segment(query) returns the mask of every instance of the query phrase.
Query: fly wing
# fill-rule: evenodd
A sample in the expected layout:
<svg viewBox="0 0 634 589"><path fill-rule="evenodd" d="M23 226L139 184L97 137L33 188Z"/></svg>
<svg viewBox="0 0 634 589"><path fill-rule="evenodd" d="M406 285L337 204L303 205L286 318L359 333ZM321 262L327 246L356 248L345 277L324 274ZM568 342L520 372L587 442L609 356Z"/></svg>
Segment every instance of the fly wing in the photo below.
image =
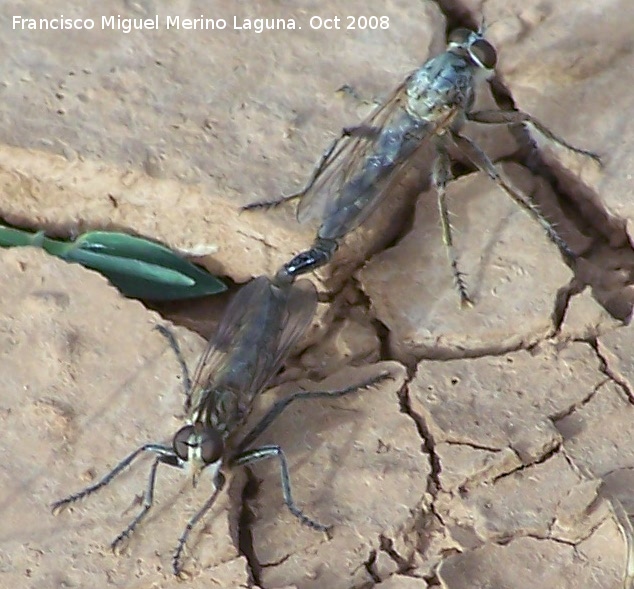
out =
<svg viewBox="0 0 634 589"><path fill-rule="evenodd" d="M340 139L339 146L321 166L311 184L302 196L297 212L300 222L317 217L321 222L319 237L337 239L359 226L377 207L383 199L411 168L433 135L442 133L456 115L457 106L448 106L437 112L430 112L430 119L411 115L406 107L409 99L408 90L418 72L410 75L393 93L390 98L361 124L358 132ZM413 88L415 94L420 92L419 83L414 83ZM414 101L424 100L424 96L417 96Z"/></svg>
<svg viewBox="0 0 634 589"><path fill-rule="evenodd" d="M263 355L263 360L259 368L253 376L252 390L257 394L264 389L281 368L291 350L304 334L311 323L315 314L317 303L317 294L314 284L308 280L300 280L290 285L280 286L281 293L285 300L285 307L278 330L277 344L272 354Z"/></svg>
<svg viewBox="0 0 634 589"><path fill-rule="evenodd" d="M409 76L392 94L385 103L372 112L359 127L359 132L341 139L338 149L326 160L311 186L302 197L297 212L299 222L317 218L323 221L341 208L342 187L363 172L368 157L377 152L377 143L381 130L389 126L405 112L405 106L407 86L411 76ZM372 199L379 202L385 192L383 188L389 184L391 175L382 179L381 185ZM355 218L355 223L347 229L351 230L363 221ZM373 202L368 202L367 207L373 209Z"/></svg>
<svg viewBox="0 0 634 589"><path fill-rule="evenodd" d="M314 285L309 280L301 280L293 284L277 285L264 276L260 276L242 288L231 302L221 321L216 334L201 357L193 377L192 391L189 406L202 407L212 402L212 398L207 396L207 391L220 383L234 392L238 412L250 406L254 397L262 391L279 370L290 350L305 332L314 315L317 302L317 294Z"/></svg>
<svg viewBox="0 0 634 589"><path fill-rule="evenodd" d="M192 380L191 397L188 404L192 406L197 406L201 400L197 396L201 395L209 386L215 375L223 372L232 356L232 345L237 339L239 335L248 325L250 318L248 311L252 309L265 300L272 285L267 277L260 276L241 288L229 304L220 322L216 333L207 346L196 367Z"/></svg>

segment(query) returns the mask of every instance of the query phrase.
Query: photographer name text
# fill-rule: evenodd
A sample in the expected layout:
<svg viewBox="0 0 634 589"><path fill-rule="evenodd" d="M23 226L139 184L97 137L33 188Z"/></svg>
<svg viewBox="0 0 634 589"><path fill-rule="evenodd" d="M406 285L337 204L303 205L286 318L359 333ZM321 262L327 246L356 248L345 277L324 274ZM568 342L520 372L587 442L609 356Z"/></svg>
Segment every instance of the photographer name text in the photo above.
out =
<svg viewBox="0 0 634 589"><path fill-rule="evenodd" d="M195 30L208 31L241 30L259 33L269 30L301 30L301 27L294 18L240 18L236 16L232 18L209 18L202 15L197 18L186 18L179 16L155 16L151 18L131 18L116 16L102 16L98 19L86 18L71 18L61 15L51 18L27 18L15 14L12 18L13 30L29 30L33 31L52 30L113 30L127 34L137 30ZM384 30L389 28L389 16L341 16L325 17L315 15L308 18L308 26L314 30L352 30L357 29Z"/></svg>

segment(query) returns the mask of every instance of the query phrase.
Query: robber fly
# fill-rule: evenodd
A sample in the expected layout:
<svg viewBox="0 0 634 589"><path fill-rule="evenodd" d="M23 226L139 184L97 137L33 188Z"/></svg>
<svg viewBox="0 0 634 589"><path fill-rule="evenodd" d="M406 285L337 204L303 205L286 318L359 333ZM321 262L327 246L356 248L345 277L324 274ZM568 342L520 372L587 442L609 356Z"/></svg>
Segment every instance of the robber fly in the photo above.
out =
<svg viewBox="0 0 634 589"><path fill-rule="evenodd" d="M102 488L133 463L136 458L146 453L156 454L150 472L141 511L113 541L111 547L117 554L152 507L157 469L160 463L188 470L195 484L203 470L210 472L215 488L210 497L188 522L179 538L172 560L174 575L183 576L181 556L191 530L211 508L226 482L222 468L249 464L269 458L277 458L280 464L282 488L286 506L302 523L320 531L326 531L328 527L304 515L293 500L288 466L283 450L277 445L250 447L290 402L297 399L344 395L378 381L384 374L352 387L336 391L309 391L296 393L275 403L254 428L241 437L240 430L250 413L255 397L263 391L280 369L289 352L302 336L311 322L316 308L317 296L314 286L308 281L277 283L265 277L259 277L240 290L229 306L213 338L199 361L186 397L187 424L176 432L170 445L149 442L132 452L98 482L53 504L52 509L56 513ZM171 338L172 345L178 351L175 340Z"/></svg>
<svg viewBox="0 0 634 589"><path fill-rule="evenodd" d="M435 158L431 176L437 195L443 239L462 305L471 305L471 300L454 250L452 233L445 196L446 185L451 180L451 162L448 148L452 143L481 171L487 174L525 210L542 225L549 237L566 256L573 257L573 252L531 201L503 179L489 158L472 140L460 133L460 129L466 120L488 124L530 124L549 139L576 153L586 155L600 162L595 154L568 144L527 113L501 110L472 111L476 87L484 80L492 76L497 60L496 50L484 37L483 29L477 32L466 29L456 29L450 36L446 51L428 61L405 80L385 103L379 107L358 127L344 130L342 134L323 155L306 187L300 192L280 199L246 205L246 209L273 206L291 199L301 198L297 211L298 220L320 219L321 224L311 249L300 253L282 267L278 273L279 277L293 277L315 269L328 262L338 246L338 240L357 227L370 215L403 177L427 141L433 142Z"/></svg>

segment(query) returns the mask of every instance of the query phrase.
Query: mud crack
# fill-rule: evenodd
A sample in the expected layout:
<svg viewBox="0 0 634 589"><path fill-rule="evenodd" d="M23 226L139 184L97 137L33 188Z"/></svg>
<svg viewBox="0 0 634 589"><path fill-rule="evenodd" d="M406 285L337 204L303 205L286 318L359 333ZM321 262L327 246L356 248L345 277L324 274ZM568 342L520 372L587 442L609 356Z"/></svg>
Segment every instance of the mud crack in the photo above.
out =
<svg viewBox="0 0 634 589"><path fill-rule="evenodd" d="M600 370L623 391L624 396L630 404L634 404L634 391L626 378L611 367L609 358L607 353L601 349L601 345L597 338L594 341L588 342L593 348L597 356L601 360Z"/></svg>
<svg viewBox="0 0 634 589"><path fill-rule="evenodd" d="M412 408L409 397L409 390L408 386L412 378L408 378L401 389L398 391L398 395L402 412L411 417L416 425L417 430L423 442L423 448L429 457L430 469L430 473L428 479L427 490L435 500L441 487L440 480L440 473L442 469L440 461L435 449L435 442L432 434L423 417L415 412Z"/></svg>
<svg viewBox="0 0 634 589"><path fill-rule="evenodd" d="M561 450L563 445L561 441L556 441L551 448L546 451L540 456L530 462L522 464L516 468L501 474L493 478L493 483L523 471L527 469L544 463L556 455ZM516 451L512 446L510 450Z"/></svg>
<svg viewBox="0 0 634 589"><path fill-rule="evenodd" d="M239 552L246 558L251 578L255 585L261 585L262 566L256 555L253 540L252 525L255 519L255 516L250 506L250 501L254 499L257 494L259 486L258 480L248 468L245 469L247 480L242 490L241 499L241 507L238 522L237 531Z"/></svg>

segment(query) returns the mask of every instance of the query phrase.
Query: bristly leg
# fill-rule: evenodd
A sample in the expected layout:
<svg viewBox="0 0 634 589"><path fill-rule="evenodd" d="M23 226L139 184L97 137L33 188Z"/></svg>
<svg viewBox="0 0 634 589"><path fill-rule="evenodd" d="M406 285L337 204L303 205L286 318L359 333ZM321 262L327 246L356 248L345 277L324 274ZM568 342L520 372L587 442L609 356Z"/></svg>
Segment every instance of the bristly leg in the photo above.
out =
<svg viewBox="0 0 634 589"><path fill-rule="evenodd" d="M100 480L78 492L55 502L51 506L52 512L56 515L72 504L77 502L94 493L107 485L116 477L129 467L135 460L139 456L146 452L151 452L159 454L159 458L164 458L170 465L174 456L172 448L161 444L148 443L138 448L117 464L110 472L103 476Z"/></svg>
<svg viewBox="0 0 634 589"><path fill-rule="evenodd" d="M232 459L232 465L246 465L270 458L278 458L280 463L281 475L281 480L284 502L289 510L301 523L319 531L328 532L332 527L320 523L304 514L302 510L297 506L293 498L288 465L284 452L278 445L269 445L251 449L239 454Z"/></svg>
<svg viewBox="0 0 634 589"><path fill-rule="evenodd" d="M571 249L566 242L558 233L554 227L542 214L538 207L524 195L505 181L489 158L479 146L473 140L451 129L451 137L456 145L481 172L485 173L512 198L515 202L540 224L550 239L568 259L575 259L576 255Z"/></svg>
<svg viewBox="0 0 634 589"><path fill-rule="evenodd" d="M192 530L195 526L211 508L225 485L226 479L222 473L219 471L215 478L214 483L215 488L212 494L201 508L190 518L179 539L172 558L172 565L174 575L184 580L188 579L189 575L183 571L182 562L182 555L186 545L187 540Z"/></svg>
<svg viewBox="0 0 634 589"><path fill-rule="evenodd" d="M240 210L243 211L249 211L259 209L266 209L274 208L282 204L296 199L300 199L304 195L304 190L287 196L283 196L277 199L258 201L242 206Z"/></svg>
<svg viewBox="0 0 634 589"><path fill-rule="evenodd" d="M329 398L331 399L345 396L378 383L391 376L390 372L382 372L363 381L338 390L324 391L302 391L292 394L277 401L253 428L252 430L247 433L241 441L236 451L238 454L245 451L257 439L292 402L299 400Z"/></svg>
<svg viewBox="0 0 634 589"><path fill-rule="evenodd" d="M466 114L467 119L474 122L485 124L501 124L505 125L518 124L525 124L532 125L540 133L550 140L559 145L572 152L592 159L602 167L602 162L599 155L591 151L576 147L554 133L547 127L529 114L519 110L506 111L504 110L485 110L470 112Z"/></svg>
<svg viewBox="0 0 634 589"><path fill-rule="evenodd" d="M111 544L111 548L116 555L120 554L123 550L127 541L138 525L145 517L153 505L154 491L158 466L162 461L163 456L157 455L154 460L151 469L141 511L137 515L121 533L115 538Z"/></svg>
<svg viewBox="0 0 634 589"><path fill-rule="evenodd" d="M441 137L435 142L436 156L432 171L432 182L437 192L437 204L439 212L443 240L454 279L454 283L460 297L460 304L462 308L472 307L473 303L468 291L464 275L460 270L456 251L454 246L451 223L446 202L446 185L452 178L450 157Z"/></svg>
<svg viewBox="0 0 634 589"><path fill-rule="evenodd" d="M307 516L303 512L296 504L293 498L288 464L282 449L276 445L269 445L251 449L245 449L256 440L292 402L302 399L336 398L345 396L380 382L390 376L390 372L383 372L364 381L338 390L330 391L302 391L288 396L275 403L255 427L244 437L230 461L232 466L251 464L269 458L278 458L280 465L281 484L285 503L290 512L304 524L319 531L328 532L333 527L322 524Z"/></svg>
<svg viewBox="0 0 634 589"><path fill-rule="evenodd" d="M327 167L339 156L340 152L337 148L343 140L349 137L361 137L370 139L375 137L381 130L365 126L358 126L343 129L339 137L335 139L322 155L313 170L311 177L302 190L287 196L283 196L277 199L262 201L258 201L246 205L241 208L242 212L257 209L267 209L276 207L286 202L297 199L301 199L313 186L319 177Z"/></svg>
<svg viewBox="0 0 634 589"><path fill-rule="evenodd" d="M154 328L166 338L171 348L174 352L179 363L183 380L183 384L185 391L186 402L185 405L185 411L189 410L191 390L192 390L192 384L188 368L177 340L173 332L167 327L158 323Z"/></svg>

